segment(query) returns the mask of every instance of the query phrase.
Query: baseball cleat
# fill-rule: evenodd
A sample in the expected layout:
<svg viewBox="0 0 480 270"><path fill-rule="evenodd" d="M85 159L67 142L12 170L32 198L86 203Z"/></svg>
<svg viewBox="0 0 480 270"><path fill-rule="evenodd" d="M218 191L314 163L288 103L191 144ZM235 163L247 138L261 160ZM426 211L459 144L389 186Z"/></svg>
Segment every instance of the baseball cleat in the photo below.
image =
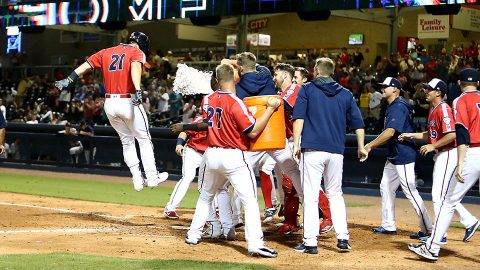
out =
<svg viewBox="0 0 480 270"><path fill-rule="evenodd" d="M325 234L332 230L333 228L333 224L331 219L323 219L320 225L320 229L319 233L321 234Z"/></svg>
<svg viewBox="0 0 480 270"><path fill-rule="evenodd" d="M439 256L432 253L427 249L425 244L423 243L418 245L414 244L409 244L408 246L409 250L410 250L415 253L419 256L423 258L427 259L431 261L437 261Z"/></svg>
<svg viewBox="0 0 480 270"><path fill-rule="evenodd" d="M171 220L179 219L179 217L176 212L177 211L164 211L164 216L168 219L173 219Z"/></svg>
<svg viewBox="0 0 480 270"><path fill-rule="evenodd" d="M465 242L469 240L475 233L478 228L479 228L480 224L479 220L477 220L477 221L474 225L469 228L466 229L465 235L463 239Z"/></svg>
<svg viewBox="0 0 480 270"><path fill-rule="evenodd" d="M300 227L290 225L288 224L284 224L278 228L277 233L281 235L288 235L292 234L300 229L298 228Z"/></svg>
<svg viewBox="0 0 480 270"><path fill-rule="evenodd" d="M340 252L350 252L351 248L351 246L348 240L344 239L338 239L337 247Z"/></svg>
<svg viewBox="0 0 480 270"><path fill-rule="evenodd" d="M261 248L248 249L248 253L252 256L259 256L269 258L276 258L278 254L275 250L267 248L268 247L259 247Z"/></svg>
<svg viewBox="0 0 480 270"><path fill-rule="evenodd" d="M186 243L190 245L197 245L200 241L200 239L196 238L190 238L187 234L187 237L185 239L185 243Z"/></svg>
<svg viewBox="0 0 480 270"><path fill-rule="evenodd" d="M391 231L387 230L380 226L381 227L376 227L372 229L373 234L374 233L383 234L397 234L397 233L396 229L395 231Z"/></svg>
<svg viewBox="0 0 480 270"><path fill-rule="evenodd" d="M236 228L240 228L244 226L244 223L240 221L241 222L236 223L234 227Z"/></svg>
<svg viewBox="0 0 480 270"><path fill-rule="evenodd" d="M151 180L147 180L146 182L146 186L149 187L155 187L159 185L161 183L167 180L169 175L167 172L161 172L156 179Z"/></svg>
<svg viewBox="0 0 480 270"><path fill-rule="evenodd" d="M225 233L225 229L222 228L223 234L222 232L221 238L223 238L230 241L234 241L237 240L235 228L233 227L226 232Z"/></svg>
<svg viewBox="0 0 480 270"><path fill-rule="evenodd" d="M428 236L427 237L431 235L431 233L425 233L421 231L419 231L415 233L410 235L410 238L413 239L420 239L422 237Z"/></svg>
<svg viewBox="0 0 480 270"><path fill-rule="evenodd" d="M301 253L312 254L318 254L318 250L316 246L307 246L303 243L302 243L294 247L294 251Z"/></svg>
<svg viewBox="0 0 480 270"><path fill-rule="evenodd" d="M430 236L423 236L425 237L420 237L419 239L422 243L426 243L428 240ZM440 244L442 244L442 245L447 243L447 237L443 237L441 240Z"/></svg>
<svg viewBox="0 0 480 270"><path fill-rule="evenodd" d="M132 180L134 187L135 191L139 192L139 191L143 190L144 186L144 181L143 177L139 176L141 177L136 177L132 178Z"/></svg>
<svg viewBox="0 0 480 270"><path fill-rule="evenodd" d="M267 223L273 220L273 216L274 217L276 212L276 208L266 208L265 211L265 217L263 221L263 223Z"/></svg>

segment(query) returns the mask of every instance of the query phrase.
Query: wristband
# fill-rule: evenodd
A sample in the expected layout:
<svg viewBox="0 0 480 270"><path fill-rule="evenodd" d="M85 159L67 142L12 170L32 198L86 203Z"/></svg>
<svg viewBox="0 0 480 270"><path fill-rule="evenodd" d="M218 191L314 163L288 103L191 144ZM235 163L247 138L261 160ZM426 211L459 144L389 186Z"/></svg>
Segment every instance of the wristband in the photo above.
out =
<svg viewBox="0 0 480 270"><path fill-rule="evenodd" d="M179 137L178 139L177 137L177 141L176 145L180 145L184 146L186 142L184 139Z"/></svg>
<svg viewBox="0 0 480 270"><path fill-rule="evenodd" d="M198 124L183 124L183 130L186 130L199 131L199 129L197 125Z"/></svg>
<svg viewBox="0 0 480 270"><path fill-rule="evenodd" d="M78 77L78 74L74 71L67 77L70 82L74 82Z"/></svg>

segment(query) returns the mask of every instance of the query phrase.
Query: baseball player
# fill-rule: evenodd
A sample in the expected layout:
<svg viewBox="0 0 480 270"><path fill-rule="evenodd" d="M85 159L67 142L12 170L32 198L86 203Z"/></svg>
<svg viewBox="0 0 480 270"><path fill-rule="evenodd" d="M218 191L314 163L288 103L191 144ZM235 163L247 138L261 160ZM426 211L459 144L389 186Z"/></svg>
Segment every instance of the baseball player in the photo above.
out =
<svg viewBox="0 0 480 270"><path fill-rule="evenodd" d="M388 152L387 161L384 168L380 188L382 199L382 225L371 230L375 233L384 234L396 234L395 215L394 203L396 190L400 184L404 193L413 206L419 218L420 231L409 236L414 239L429 235L432 228L432 223L428 215L425 205L416 188L414 166L415 166L416 154L415 143L412 139L399 141L398 136L402 133L412 133L414 130L411 118L412 106L401 98L400 94L402 87L401 83L396 78L388 77L381 83L383 95L389 105L386 112L384 131L376 138L364 147L368 152L387 142L388 146Z"/></svg>
<svg viewBox="0 0 480 270"><path fill-rule="evenodd" d="M293 113L294 124L293 129L294 144L293 149L295 156L300 158L300 166L303 188L304 229L303 242L294 248L295 251L310 254L317 254L317 240L319 224L318 201L322 178L325 182L325 190L332 209L332 219L338 241L337 247L340 252L347 252L351 249L348 229L345 203L342 190L343 156L346 140L345 133L346 129L354 129L357 136L359 157L365 158L368 154L364 149L364 123L359 109L351 92L334 81L330 76L334 74L335 64L330 58L320 58L316 60L315 71L316 79L302 86L299 92Z"/></svg>
<svg viewBox="0 0 480 270"><path fill-rule="evenodd" d="M457 149L458 155L456 177L450 176L446 195L440 206L435 225L433 229L431 237L425 243L417 245L413 244L408 245L409 249L426 260L437 261L442 242L442 239L446 233L450 225L454 212L465 195L480 178L480 146L480 91L477 90L478 82L478 71L469 67L459 72L459 82L462 92L460 96L454 100L453 107L455 122ZM478 221L467 229L463 240L468 241L474 234L480 225Z"/></svg>
<svg viewBox="0 0 480 270"><path fill-rule="evenodd" d="M196 173L196 169L199 168L202 157L204 152L208 146L207 141L207 131L186 131L179 134L175 151L180 156L182 156L182 178L177 183L174 188L169 201L165 207L164 212L164 216L169 219L177 219L179 218L176 212L177 208L186 194L190 184L194 180ZM203 117L200 115L195 117L192 123L199 123L203 121Z"/></svg>
<svg viewBox="0 0 480 270"><path fill-rule="evenodd" d="M6 126L6 121L3 115L3 114L0 113L0 155L2 155L6 152L5 148Z"/></svg>
<svg viewBox="0 0 480 270"><path fill-rule="evenodd" d="M424 84L424 89L426 92L426 100L431 104L431 109L428 118L428 131L421 133L404 133L399 136L399 140L410 139L423 139L428 141L428 144L421 147L419 152L423 155L435 151L436 153L434 157L435 163L433 171L432 198L435 216L438 216L440 209L441 203L445 198L449 183L455 172L457 163L457 151L455 147L455 139L456 137L452 109L444 100L445 95L447 91L447 84L440 79L434 78L428 84ZM458 204L455 209L460 217L460 221L467 229L478 221L462 204ZM446 243L446 236L442 238L442 243ZM419 238L422 241L426 241L428 237Z"/></svg>
<svg viewBox="0 0 480 270"><path fill-rule="evenodd" d="M168 173L164 172L159 174L156 168L153 147L151 140L147 115L141 103L142 97L141 82L142 68L146 61L146 54L148 54L149 40L148 36L141 32L133 32L128 39L128 44L122 44L99 51L91 56L65 79L55 82L55 86L60 90L71 86L79 76L92 69L101 68L106 91L105 112L112 126L118 133L122 144L124 161L130 169L135 191L141 191L145 185L149 187L154 187L168 179ZM146 177L144 181L140 168L135 145L135 138L139 144L142 163Z"/></svg>
<svg viewBox="0 0 480 270"><path fill-rule="evenodd" d="M247 161L245 155L248 143L248 138L255 138L265 127L274 110L280 105L280 101L274 97L270 98L268 102L266 112L256 120L240 99L235 96L234 68L228 64L221 64L216 69L216 77L220 84L220 89L204 98L202 106L204 113L204 120L208 128L208 147L204 154L205 166L204 173L201 177L203 182L201 192L186 240L187 244L196 244L200 241L202 234L202 229L208 217L210 206L213 200L214 194L228 182L230 182L242 201L245 211L246 238L250 254L273 258L277 256L277 252L264 246L263 235L259 217L260 213L256 198L256 183L252 168Z"/></svg>

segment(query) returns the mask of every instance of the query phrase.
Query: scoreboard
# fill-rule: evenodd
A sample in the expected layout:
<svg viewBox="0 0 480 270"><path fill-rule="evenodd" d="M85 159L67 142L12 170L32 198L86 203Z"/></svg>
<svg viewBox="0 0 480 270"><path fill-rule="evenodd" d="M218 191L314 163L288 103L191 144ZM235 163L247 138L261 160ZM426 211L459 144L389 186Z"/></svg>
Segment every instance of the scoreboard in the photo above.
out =
<svg viewBox="0 0 480 270"><path fill-rule="evenodd" d="M323 0L74 0L52 1L22 0L3 0L0 9L0 23L2 27L15 26L37 26L75 24L92 24L101 22L147 20L154 20L206 16L233 16L243 14L252 14L326 10L381 8L389 8L397 6L410 6L456 4L476 4L479 0L345 0L341 1Z"/></svg>

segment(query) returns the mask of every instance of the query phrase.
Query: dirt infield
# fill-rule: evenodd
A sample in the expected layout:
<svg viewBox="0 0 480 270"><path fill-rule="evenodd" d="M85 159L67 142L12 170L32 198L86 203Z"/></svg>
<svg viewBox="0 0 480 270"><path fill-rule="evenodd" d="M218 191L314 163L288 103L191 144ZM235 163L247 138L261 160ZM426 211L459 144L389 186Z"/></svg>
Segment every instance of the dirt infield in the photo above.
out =
<svg viewBox="0 0 480 270"><path fill-rule="evenodd" d="M415 214L407 200L397 200L397 221L400 234L392 236L375 235L370 232L371 227L380 223L380 198L346 195L347 203L358 203L372 205L361 207L351 207L347 209L351 236L352 252L342 255L335 250L336 240L333 232L319 237L319 255L298 254L291 248L301 241L301 232L290 236L275 236L275 225L264 226L265 237L268 246L276 249L280 253L277 259L263 259L247 256L243 229L239 230L239 241L205 241L196 246L190 246L184 243L184 237L194 210L180 210L181 219L175 221L167 220L162 217L162 209L147 207L101 203L8 193L0 193L0 254L65 252L71 252L120 257L151 259L182 259L264 264L279 269L318 269L322 268L341 269L450 269L454 268L467 269L478 269L480 264L480 234L475 235L469 243L461 242L465 230L451 227L448 237L448 244L442 250L440 260L436 263L420 262L416 256L407 250L407 244L412 242L407 236L417 230ZM480 207L476 205L465 205L476 217L480 216ZM110 177L106 181L129 181L125 178ZM70 174L72 179L86 177ZM48 172L49 176L66 176ZM431 202L426 202L432 214Z"/></svg>

